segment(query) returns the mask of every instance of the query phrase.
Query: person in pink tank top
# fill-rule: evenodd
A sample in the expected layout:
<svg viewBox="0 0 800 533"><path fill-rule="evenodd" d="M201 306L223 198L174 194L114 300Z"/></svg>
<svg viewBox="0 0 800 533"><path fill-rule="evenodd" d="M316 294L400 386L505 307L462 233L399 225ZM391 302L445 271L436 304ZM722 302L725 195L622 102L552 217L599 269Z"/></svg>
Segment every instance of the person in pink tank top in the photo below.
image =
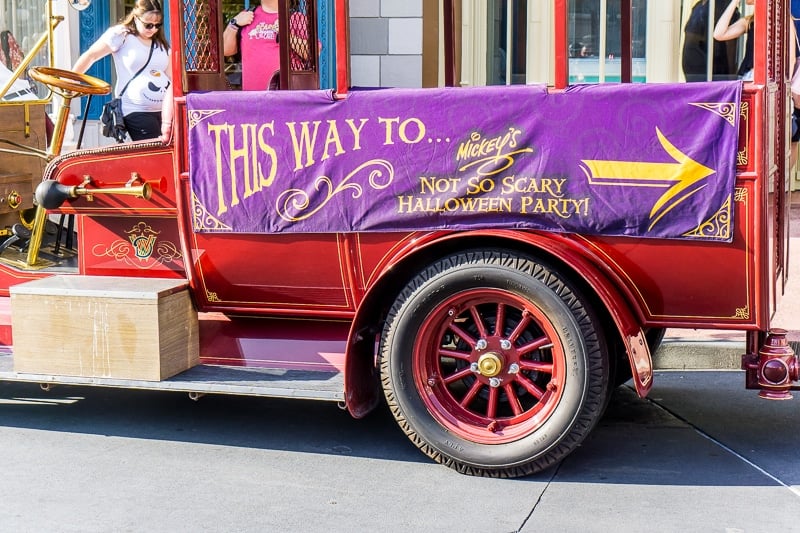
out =
<svg viewBox="0 0 800 533"><path fill-rule="evenodd" d="M280 69L278 5L278 0L263 0L254 9L242 11L230 20L223 34L223 51L225 56L230 56L240 52L242 65L242 90L266 90L269 86L271 78ZM304 14L292 12L290 21L292 50L291 60L293 68L302 68L302 63L306 58L301 55L308 47L307 43L308 39L307 25Z"/></svg>

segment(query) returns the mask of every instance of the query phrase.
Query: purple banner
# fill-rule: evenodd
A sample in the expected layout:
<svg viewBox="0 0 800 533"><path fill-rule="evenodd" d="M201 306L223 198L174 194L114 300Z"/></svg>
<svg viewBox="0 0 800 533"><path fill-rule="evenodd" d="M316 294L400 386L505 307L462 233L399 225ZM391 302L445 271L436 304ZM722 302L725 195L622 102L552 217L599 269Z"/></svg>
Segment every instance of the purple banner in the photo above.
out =
<svg viewBox="0 0 800 533"><path fill-rule="evenodd" d="M339 101L328 91L217 92L188 95L190 169L196 232L244 232L248 233L387 231L487 228L520 228L607 235L730 241L741 93L740 81L681 84L635 84L578 86L550 95L544 86L355 90Z"/></svg>

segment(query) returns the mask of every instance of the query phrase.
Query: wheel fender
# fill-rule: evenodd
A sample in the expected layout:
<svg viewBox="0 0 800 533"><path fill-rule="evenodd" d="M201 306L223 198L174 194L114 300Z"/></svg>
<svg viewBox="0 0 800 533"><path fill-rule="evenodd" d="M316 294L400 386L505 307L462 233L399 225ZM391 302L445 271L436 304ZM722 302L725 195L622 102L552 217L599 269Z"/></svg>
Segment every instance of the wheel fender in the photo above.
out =
<svg viewBox="0 0 800 533"><path fill-rule="evenodd" d="M387 285L386 280L395 275L400 264L407 261L414 262L415 255L446 243L448 249L453 250L453 240L464 240L464 246L470 246L469 241L491 239L501 247L503 241L524 244L526 248L540 250L567 265L588 284L608 311L622 339L630 364L635 388L639 397L645 397L653 385L653 368L651 356L642 326L631 303L635 301L623 280L613 272L581 237L572 235L499 230L469 232L416 234L403 246L397 247L395 255L385 260L371 277L371 281L350 329L345 365L345 404L351 416L362 418L379 404L381 396L377 372L374 366L377 326L375 319L382 293Z"/></svg>
<svg viewBox="0 0 800 533"><path fill-rule="evenodd" d="M525 234L526 241L556 257L582 277L595 293L608 311L623 341L631 368L635 389L640 397L646 397L653 385L653 369L652 358L641 322L637 317L633 304L635 300L627 286L619 276L587 245L588 241L578 236L563 234L540 234Z"/></svg>

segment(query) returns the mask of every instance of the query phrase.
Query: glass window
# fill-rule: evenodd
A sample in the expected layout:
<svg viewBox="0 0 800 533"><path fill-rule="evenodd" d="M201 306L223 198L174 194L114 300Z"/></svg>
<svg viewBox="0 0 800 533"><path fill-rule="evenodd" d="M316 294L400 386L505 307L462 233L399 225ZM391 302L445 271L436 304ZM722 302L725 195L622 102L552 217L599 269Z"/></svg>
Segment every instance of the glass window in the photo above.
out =
<svg viewBox="0 0 800 533"><path fill-rule="evenodd" d="M745 37L728 41L719 41L709 38L716 23L730 3L726 0L697 0L690 5L688 1L683 4L684 11L689 11L684 16L684 21L681 54L681 64L682 72L686 81L728 80L737 78L739 60L737 56L737 45L744 41ZM731 20L735 21L739 18L743 6L741 3L739 10L735 11ZM714 16L711 20L709 14L713 6Z"/></svg>
<svg viewBox="0 0 800 533"><path fill-rule="evenodd" d="M488 0L487 54L486 85L499 85L522 84L526 83L527 6L527 0Z"/></svg>
<svg viewBox="0 0 800 533"><path fill-rule="evenodd" d="M10 71L17 70L26 55L33 51L40 39L47 31L47 22L42 13L43 9L41 0L5 0L0 6L0 54L0 62ZM47 43L40 47L35 55L30 61L29 66L49 66L49 53ZM48 96L48 90L40 84L27 80L41 99ZM10 78L11 74L4 74L0 80L0 89Z"/></svg>
<svg viewBox="0 0 800 533"><path fill-rule="evenodd" d="M620 82L621 31L621 0L569 0L568 39L570 83ZM647 19L646 0L632 0L632 30L633 82L645 82L646 23Z"/></svg>

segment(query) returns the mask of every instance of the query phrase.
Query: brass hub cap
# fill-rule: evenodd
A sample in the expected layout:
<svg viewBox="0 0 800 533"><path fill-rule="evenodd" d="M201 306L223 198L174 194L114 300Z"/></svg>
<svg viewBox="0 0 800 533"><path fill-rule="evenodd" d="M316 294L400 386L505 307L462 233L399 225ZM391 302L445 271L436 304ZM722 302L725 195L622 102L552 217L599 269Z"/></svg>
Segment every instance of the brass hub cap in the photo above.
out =
<svg viewBox="0 0 800 533"><path fill-rule="evenodd" d="M492 352L481 355L478 361L478 369L482 376L489 377L494 377L501 373L503 368L503 360L498 354Z"/></svg>

